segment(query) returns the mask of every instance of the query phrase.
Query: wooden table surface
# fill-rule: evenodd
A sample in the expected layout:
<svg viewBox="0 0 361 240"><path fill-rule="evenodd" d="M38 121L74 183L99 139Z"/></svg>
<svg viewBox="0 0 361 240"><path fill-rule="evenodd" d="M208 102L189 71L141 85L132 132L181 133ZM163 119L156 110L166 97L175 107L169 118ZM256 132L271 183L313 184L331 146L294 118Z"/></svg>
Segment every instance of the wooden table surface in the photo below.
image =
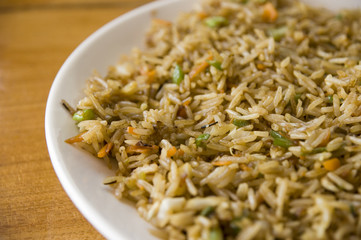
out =
<svg viewBox="0 0 361 240"><path fill-rule="evenodd" d="M64 191L53 169L46 146L44 128L44 119L47 96L55 75L69 54L89 35L104 24L122 14L152 0L4 0L0 0L0 239L104 239L101 235L89 224L76 208Z"/></svg>

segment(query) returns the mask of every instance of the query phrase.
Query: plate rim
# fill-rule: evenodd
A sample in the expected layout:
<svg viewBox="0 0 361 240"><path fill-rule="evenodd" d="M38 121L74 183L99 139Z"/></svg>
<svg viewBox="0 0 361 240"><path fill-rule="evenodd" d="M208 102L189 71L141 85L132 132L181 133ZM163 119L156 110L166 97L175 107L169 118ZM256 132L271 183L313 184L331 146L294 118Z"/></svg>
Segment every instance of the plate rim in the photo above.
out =
<svg viewBox="0 0 361 240"><path fill-rule="evenodd" d="M51 109L55 106L58 101L55 97L57 90L61 85L63 76L70 67L80 53L84 52L89 45L94 42L104 34L131 19L153 11L165 6L174 4L178 2L187 2L183 0L157 0L152 2L144 4L116 17L99 28L83 40L71 53L62 64L53 81L47 98L45 110L45 119L44 123L46 144L52 165L58 179L62 187L69 198L78 210L85 218L101 235L107 239L114 239L127 240L128 238L120 232L115 230L114 226L105 224L106 220L89 202L81 192L73 180L69 172L66 171L65 165L60 159L59 150L57 145L55 133L52 129L52 122L54 117L51 113Z"/></svg>

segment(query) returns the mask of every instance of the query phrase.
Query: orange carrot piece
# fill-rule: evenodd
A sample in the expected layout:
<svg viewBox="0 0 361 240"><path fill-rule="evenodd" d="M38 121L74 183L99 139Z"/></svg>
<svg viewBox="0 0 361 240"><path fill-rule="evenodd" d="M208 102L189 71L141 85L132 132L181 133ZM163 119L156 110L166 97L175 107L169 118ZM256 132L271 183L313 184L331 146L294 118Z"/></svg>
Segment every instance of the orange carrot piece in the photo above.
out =
<svg viewBox="0 0 361 240"><path fill-rule="evenodd" d="M171 157L175 155L177 151L176 147L172 146L167 152L167 157Z"/></svg>
<svg viewBox="0 0 361 240"><path fill-rule="evenodd" d="M85 131L75 136L65 140L65 142L70 144L78 142L82 142L84 140L83 137L83 135L88 131Z"/></svg>
<svg viewBox="0 0 361 240"><path fill-rule="evenodd" d="M258 62L257 67L259 70L264 70L265 68L265 66L263 64L259 63Z"/></svg>
<svg viewBox="0 0 361 240"><path fill-rule="evenodd" d="M128 127L127 130L127 132L133 135L137 135L136 134L134 131L134 127Z"/></svg>
<svg viewBox="0 0 361 240"><path fill-rule="evenodd" d="M163 19L155 18L151 20L153 21L153 22L157 24L167 26L171 26L172 24L171 22Z"/></svg>
<svg viewBox="0 0 361 240"><path fill-rule="evenodd" d="M211 56L209 57L208 57L206 61L205 61L193 68L189 74L190 80L193 80L194 79L209 66L209 64L207 60L212 60L213 57Z"/></svg>
<svg viewBox="0 0 361 240"><path fill-rule="evenodd" d="M98 157L101 158L105 157L110 151L112 149L113 145L113 144L114 143L110 142L106 144L99 150L99 152L97 154Z"/></svg>
<svg viewBox="0 0 361 240"><path fill-rule="evenodd" d="M153 82L155 77L156 71L154 70L150 71L148 71L147 74L148 78L148 82L151 83Z"/></svg>
<svg viewBox="0 0 361 240"><path fill-rule="evenodd" d="M191 103L191 99L189 99L183 102L184 107L185 106L187 106Z"/></svg>
<svg viewBox="0 0 361 240"><path fill-rule="evenodd" d="M159 147L154 145L152 146L135 146L131 145L133 146L127 146L126 148L126 152L129 153L142 153L157 152L159 149Z"/></svg>
<svg viewBox="0 0 361 240"><path fill-rule="evenodd" d="M341 164L338 158L333 158L323 162L323 165L325 169L329 171L333 171L340 167Z"/></svg>
<svg viewBox="0 0 361 240"><path fill-rule="evenodd" d="M216 161L211 163L213 164L211 165L218 166L224 166L229 165L233 163L232 161Z"/></svg>
<svg viewBox="0 0 361 240"><path fill-rule="evenodd" d="M276 21L278 17L278 13L277 10L271 2L267 2L263 7L263 12L262 17L264 21L270 22L274 22Z"/></svg>
<svg viewBox="0 0 361 240"><path fill-rule="evenodd" d="M207 13L206 13L202 11L197 13L198 16L201 20L206 18L208 16Z"/></svg>

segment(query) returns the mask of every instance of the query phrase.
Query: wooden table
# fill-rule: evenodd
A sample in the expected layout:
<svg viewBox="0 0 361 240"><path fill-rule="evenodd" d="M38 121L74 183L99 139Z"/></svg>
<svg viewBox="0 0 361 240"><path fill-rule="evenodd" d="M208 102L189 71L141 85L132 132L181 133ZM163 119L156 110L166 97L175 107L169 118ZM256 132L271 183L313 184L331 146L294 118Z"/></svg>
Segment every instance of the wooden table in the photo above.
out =
<svg viewBox="0 0 361 240"><path fill-rule="evenodd" d="M0 7L0 239L104 239L101 235L88 223L75 207L66 194L60 184L51 164L46 145L44 129L44 118L47 96L55 75L69 54L89 35L107 22L124 13L152 0L0 0Z"/></svg>

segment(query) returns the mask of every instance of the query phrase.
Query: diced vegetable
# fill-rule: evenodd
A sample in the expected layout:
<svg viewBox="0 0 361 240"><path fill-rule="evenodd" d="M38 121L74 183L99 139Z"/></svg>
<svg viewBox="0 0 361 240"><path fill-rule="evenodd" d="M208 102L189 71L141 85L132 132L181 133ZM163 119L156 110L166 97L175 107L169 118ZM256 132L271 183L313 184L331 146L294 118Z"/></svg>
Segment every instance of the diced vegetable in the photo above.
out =
<svg viewBox="0 0 361 240"><path fill-rule="evenodd" d="M229 165L233 163L232 161L216 161L211 163L213 164L211 165L218 166L224 166Z"/></svg>
<svg viewBox="0 0 361 240"><path fill-rule="evenodd" d="M189 99L183 102L184 107L185 106L187 106L191 103L191 99Z"/></svg>
<svg viewBox="0 0 361 240"><path fill-rule="evenodd" d="M265 65L261 63L257 63L257 66L256 64L257 69L262 70L266 69L265 68Z"/></svg>
<svg viewBox="0 0 361 240"><path fill-rule="evenodd" d="M216 60L208 60L207 62L212 66L219 70L222 70L221 64L222 63Z"/></svg>
<svg viewBox="0 0 361 240"><path fill-rule="evenodd" d="M84 110L79 110L74 113L73 116L73 120L78 121L76 122L80 122L86 120L90 120L95 119L96 116L93 110L91 109L82 109Z"/></svg>
<svg viewBox="0 0 361 240"><path fill-rule="evenodd" d="M105 157L110 151L112 149L113 145L113 144L114 143L110 142L106 144L99 150L99 152L97 154L98 157L101 158Z"/></svg>
<svg viewBox="0 0 361 240"><path fill-rule="evenodd" d="M274 39L274 40L278 41L282 39L286 34L288 30L288 27L287 26L283 26L283 27L276 28L274 29L270 29L267 31L269 36L273 37Z"/></svg>
<svg viewBox="0 0 361 240"><path fill-rule="evenodd" d="M196 139L196 145L199 147L203 146L204 141L208 140L210 136L210 134L207 133L199 135Z"/></svg>
<svg viewBox="0 0 361 240"><path fill-rule="evenodd" d="M194 79L209 66L208 60L211 60L212 58L213 57L209 57L208 59L200 64L193 68L189 74L190 80L193 80Z"/></svg>
<svg viewBox="0 0 361 240"><path fill-rule="evenodd" d="M313 149L311 152L312 154L319 153L327 151L326 148L327 147L320 147Z"/></svg>
<svg viewBox="0 0 361 240"><path fill-rule="evenodd" d="M133 135L137 135L136 134L134 131L134 127L127 127L127 132Z"/></svg>
<svg viewBox="0 0 361 240"><path fill-rule="evenodd" d="M333 171L340 167L341 164L339 159L337 158L333 158L323 162L323 165L325 169L329 171Z"/></svg>
<svg viewBox="0 0 361 240"><path fill-rule="evenodd" d="M208 16L206 12L200 11L202 12L198 12L197 14L200 19L204 19Z"/></svg>
<svg viewBox="0 0 361 240"><path fill-rule="evenodd" d="M332 104L333 102L333 96L332 95L328 95L326 98L326 103Z"/></svg>
<svg viewBox="0 0 361 240"><path fill-rule="evenodd" d="M232 123L234 123L232 124L238 127L242 127L246 126L250 124L250 122L246 120L234 119Z"/></svg>
<svg viewBox="0 0 361 240"><path fill-rule="evenodd" d="M218 227L213 227L215 228L211 228L209 236L209 240L223 240L223 234L222 230Z"/></svg>
<svg viewBox="0 0 361 240"><path fill-rule="evenodd" d="M289 147L293 145L293 142L289 139L283 136L279 133L276 131L271 130L270 133L273 139L273 143L274 145L282 147L287 149Z"/></svg>
<svg viewBox="0 0 361 240"><path fill-rule="evenodd" d="M205 208L201 211L200 215L207 217L214 212L215 208L213 206L209 206Z"/></svg>
<svg viewBox="0 0 361 240"><path fill-rule="evenodd" d="M78 142L82 142L84 140L83 137L83 135L88 131L85 131L75 136L65 140L65 142L70 144Z"/></svg>
<svg viewBox="0 0 361 240"><path fill-rule="evenodd" d="M175 155L177 151L176 147L172 146L167 152L167 157L171 157Z"/></svg>
<svg viewBox="0 0 361 240"><path fill-rule="evenodd" d="M130 145L132 146L127 146L126 148L126 152L129 153L145 153L158 152L159 148L159 147L155 145L149 146L138 146Z"/></svg>
<svg viewBox="0 0 361 240"><path fill-rule="evenodd" d="M176 64L175 69L174 68L172 79L173 77L173 82L179 85L184 79L184 73L180 65Z"/></svg>
<svg viewBox="0 0 361 240"><path fill-rule="evenodd" d="M204 20L205 24L209 27L213 28L217 28L228 24L228 20L225 18L221 16L212 16L214 17L209 17Z"/></svg>
<svg viewBox="0 0 361 240"><path fill-rule="evenodd" d="M276 9L272 3L271 2L267 2L267 3L263 5L263 12L262 17L264 21L271 22L271 23L276 21L278 17L278 13Z"/></svg>
<svg viewBox="0 0 361 240"><path fill-rule="evenodd" d="M146 75L148 78L148 82L150 83L154 82L156 71L154 70L150 70L152 71L147 71Z"/></svg>

